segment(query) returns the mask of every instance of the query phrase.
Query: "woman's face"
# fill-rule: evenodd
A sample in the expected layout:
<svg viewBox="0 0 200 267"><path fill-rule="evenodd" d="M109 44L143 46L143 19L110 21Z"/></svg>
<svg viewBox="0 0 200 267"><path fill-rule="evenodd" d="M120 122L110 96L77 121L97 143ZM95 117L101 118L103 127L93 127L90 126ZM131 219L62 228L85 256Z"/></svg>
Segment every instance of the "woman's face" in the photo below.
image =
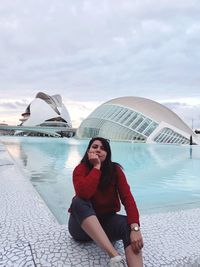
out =
<svg viewBox="0 0 200 267"><path fill-rule="evenodd" d="M88 153L93 153L98 156L100 161L102 162L106 159L107 153L105 150L105 149L101 141L97 140L95 140L90 147L88 151Z"/></svg>

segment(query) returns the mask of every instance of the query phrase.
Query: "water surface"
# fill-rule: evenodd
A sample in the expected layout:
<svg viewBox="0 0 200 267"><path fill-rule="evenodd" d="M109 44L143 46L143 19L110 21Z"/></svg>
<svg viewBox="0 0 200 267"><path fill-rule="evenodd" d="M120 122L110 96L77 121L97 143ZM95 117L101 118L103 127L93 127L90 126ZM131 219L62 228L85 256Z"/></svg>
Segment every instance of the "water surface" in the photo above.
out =
<svg viewBox="0 0 200 267"><path fill-rule="evenodd" d="M140 211L140 213L152 213L163 212L171 210L183 209L200 206L200 146L191 146L170 145L148 144L137 144L126 142L111 142L113 161L119 162L123 167ZM72 172L74 168L80 161L89 142L85 140L80 141L72 138L71 139L28 137L2 137L1 139L6 145L9 152L30 181L45 201L60 223L66 223L68 216L67 210L69 206L74 193L72 182Z"/></svg>

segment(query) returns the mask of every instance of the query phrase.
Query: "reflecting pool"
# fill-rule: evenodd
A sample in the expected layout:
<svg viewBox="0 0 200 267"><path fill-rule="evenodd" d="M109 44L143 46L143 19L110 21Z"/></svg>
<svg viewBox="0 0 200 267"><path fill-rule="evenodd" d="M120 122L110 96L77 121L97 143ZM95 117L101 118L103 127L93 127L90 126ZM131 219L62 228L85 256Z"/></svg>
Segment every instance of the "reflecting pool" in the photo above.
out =
<svg viewBox="0 0 200 267"><path fill-rule="evenodd" d="M123 167L140 211L140 213L152 213L163 212L171 210L183 209L200 206L200 146L187 146L173 145L143 144L124 142L111 142L112 156L113 161L119 162ZM88 144L88 140L64 139L51 138L17 137L2 137L1 140L6 146L9 152L20 168L42 197L52 212L61 224L66 223L69 215L67 211L74 193L72 182L72 172L74 168L80 161Z"/></svg>

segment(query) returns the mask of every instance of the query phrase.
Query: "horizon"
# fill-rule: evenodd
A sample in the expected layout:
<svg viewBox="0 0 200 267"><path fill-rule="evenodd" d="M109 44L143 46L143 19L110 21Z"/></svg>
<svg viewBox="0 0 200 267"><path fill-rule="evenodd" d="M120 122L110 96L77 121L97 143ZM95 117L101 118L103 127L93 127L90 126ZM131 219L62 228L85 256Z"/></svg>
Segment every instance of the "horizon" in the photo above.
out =
<svg viewBox="0 0 200 267"><path fill-rule="evenodd" d="M194 115L194 110L198 103L195 99L190 98L186 99L180 99L176 104L170 100L165 100L164 102L160 101L155 101L165 106L171 110L183 120L188 126L194 130L200 128L200 116L196 118ZM93 111L100 105L108 101L101 102L77 101L72 101L66 100L68 101L63 102L69 113L72 123L72 128L78 128L81 122ZM25 110L28 105L33 101L35 97L29 102L23 101L20 106L24 106L24 109L18 110L19 114L12 115L16 111L14 107L16 103L20 103L20 100L14 101L15 102L10 101L11 111L12 109L12 113L7 121L1 119L0 124L5 123L9 125L19 125L20 121L21 115ZM112 99L107 99L110 100Z"/></svg>

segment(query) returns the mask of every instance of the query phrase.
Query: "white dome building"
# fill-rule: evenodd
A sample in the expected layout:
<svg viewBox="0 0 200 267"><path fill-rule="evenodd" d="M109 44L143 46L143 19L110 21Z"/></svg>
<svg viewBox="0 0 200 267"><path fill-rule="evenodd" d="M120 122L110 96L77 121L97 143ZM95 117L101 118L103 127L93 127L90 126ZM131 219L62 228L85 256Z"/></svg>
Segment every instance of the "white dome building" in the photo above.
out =
<svg viewBox="0 0 200 267"><path fill-rule="evenodd" d="M90 138L96 136L101 136L113 140L140 142L155 143L186 144L190 144L190 139L192 136L193 143L200 144L199 138L197 136L188 125L183 122L184 121L168 108L154 101L145 98L128 96L130 97L122 97L110 100L101 105L90 114L81 124L76 133L77 138Z"/></svg>
<svg viewBox="0 0 200 267"><path fill-rule="evenodd" d="M20 126L26 127L41 126L41 133L45 133L48 135L48 131L42 130L46 127L57 127L58 131L62 128L71 128L72 126L71 120L68 112L66 108L62 102L62 99L60 95L56 95L50 96L44 93L40 92L36 95L36 96L34 100L29 104L25 111L22 115L21 122ZM39 128L38 127L34 133L39 132ZM19 134L20 132L19 131L15 134ZM52 131L49 132L50 136L52 132ZM27 133L31 135L31 132Z"/></svg>

